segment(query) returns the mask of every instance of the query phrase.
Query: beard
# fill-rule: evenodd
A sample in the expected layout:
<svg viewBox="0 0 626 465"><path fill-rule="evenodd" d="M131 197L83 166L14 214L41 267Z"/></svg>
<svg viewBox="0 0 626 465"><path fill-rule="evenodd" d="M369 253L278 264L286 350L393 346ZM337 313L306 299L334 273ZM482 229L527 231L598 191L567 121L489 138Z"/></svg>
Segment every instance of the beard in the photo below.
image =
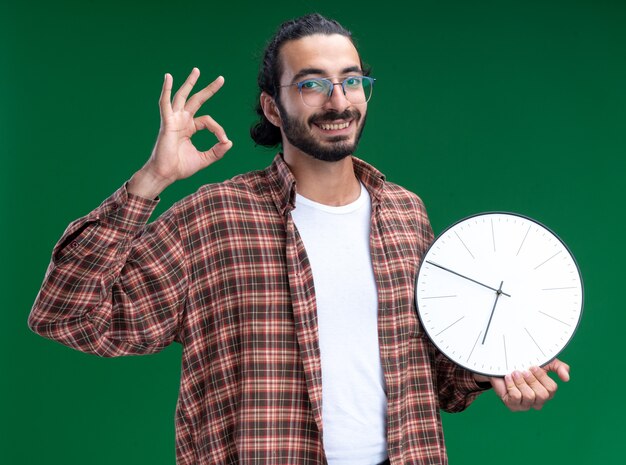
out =
<svg viewBox="0 0 626 465"><path fill-rule="evenodd" d="M365 125L366 117L363 117L360 111L356 109L347 109L341 113L333 112L327 112L313 115L309 117L306 123L288 114L281 103L277 102L277 106L281 119L283 132L288 141L297 148L316 159L329 162L337 162L351 155L355 152ZM323 144L314 138L309 127L318 121L329 122L339 120L352 119L354 124L361 124L358 128L353 142L348 141L346 136L336 136L328 139L326 144Z"/></svg>

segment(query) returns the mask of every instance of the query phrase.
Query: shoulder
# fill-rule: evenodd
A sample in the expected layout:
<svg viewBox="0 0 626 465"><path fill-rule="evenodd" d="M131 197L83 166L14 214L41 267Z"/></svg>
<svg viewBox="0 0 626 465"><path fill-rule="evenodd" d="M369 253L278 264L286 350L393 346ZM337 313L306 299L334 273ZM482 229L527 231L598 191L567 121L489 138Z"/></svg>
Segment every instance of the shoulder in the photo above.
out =
<svg viewBox="0 0 626 465"><path fill-rule="evenodd" d="M417 238L418 254L422 257L428 248L434 237L426 209L422 200L418 195L396 184L390 182L386 182L380 205L381 215L384 220L388 225L388 230L399 236Z"/></svg>
<svg viewBox="0 0 626 465"><path fill-rule="evenodd" d="M257 170L238 175L228 180L219 183L207 184L201 187L195 194L199 197L206 197L210 198L219 197L231 197L235 198L244 197L255 197L262 198L268 194L268 184L266 170Z"/></svg>
<svg viewBox="0 0 626 465"><path fill-rule="evenodd" d="M384 208L391 209L400 213L414 214L418 214L426 216L426 209L422 200L418 195L399 185L391 182L385 182L385 185L381 199L381 202Z"/></svg>
<svg viewBox="0 0 626 465"><path fill-rule="evenodd" d="M238 175L228 180L222 182L203 185L194 193L177 202L174 207L179 213L183 214L193 211L200 211L207 213L242 209L249 210L256 205L262 205L272 200L269 192L266 171L258 170Z"/></svg>

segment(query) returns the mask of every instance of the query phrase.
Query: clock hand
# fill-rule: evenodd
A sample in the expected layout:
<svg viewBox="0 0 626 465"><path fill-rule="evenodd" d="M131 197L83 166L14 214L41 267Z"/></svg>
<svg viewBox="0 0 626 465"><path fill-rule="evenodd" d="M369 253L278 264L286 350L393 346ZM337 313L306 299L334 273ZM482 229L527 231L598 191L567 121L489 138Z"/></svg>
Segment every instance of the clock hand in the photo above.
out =
<svg viewBox="0 0 626 465"><path fill-rule="evenodd" d="M502 291L501 288L499 290L468 277L447 268L443 266L428 260L426 260L426 264L427 263L442 269L458 276L485 287L493 291L508 296L506 297L511 297L511 295Z"/></svg>
<svg viewBox="0 0 626 465"><path fill-rule="evenodd" d="M482 342L483 346L484 345L486 338L492 319L500 295L504 293L501 291L503 283L503 281L502 281L499 288L496 292L496 298L493 306L485 333Z"/></svg>

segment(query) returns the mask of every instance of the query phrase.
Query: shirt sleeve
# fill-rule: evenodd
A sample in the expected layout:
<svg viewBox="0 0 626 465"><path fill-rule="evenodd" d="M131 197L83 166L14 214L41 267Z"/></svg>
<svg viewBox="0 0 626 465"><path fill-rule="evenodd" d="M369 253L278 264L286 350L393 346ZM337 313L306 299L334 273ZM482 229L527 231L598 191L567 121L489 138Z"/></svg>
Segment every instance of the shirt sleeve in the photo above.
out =
<svg viewBox="0 0 626 465"><path fill-rule="evenodd" d="M490 385L483 383L478 383L474 378L473 373L456 364L448 359L433 346L437 387L437 392L441 410L452 413L459 412L467 408L481 393L490 388Z"/></svg>
<svg viewBox="0 0 626 465"><path fill-rule="evenodd" d="M124 185L90 214L71 223L54 248L52 258L43 282L28 319L29 326L34 332L81 351L107 357L158 352L176 339L186 293L187 281L184 252L173 207L151 224L146 224L158 201L145 199L128 193Z"/></svg>

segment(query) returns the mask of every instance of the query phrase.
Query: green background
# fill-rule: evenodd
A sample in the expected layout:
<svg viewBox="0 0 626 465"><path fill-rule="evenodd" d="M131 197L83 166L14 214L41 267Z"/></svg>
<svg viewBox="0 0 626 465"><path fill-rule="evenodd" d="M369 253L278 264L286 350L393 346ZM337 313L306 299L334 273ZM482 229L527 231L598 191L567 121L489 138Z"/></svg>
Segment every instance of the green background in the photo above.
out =
<svg viewBox="0 0 626 465"><path fill-rule="evenodd" d="M377 79L367 125L358 154L384 172L388 178L418 193L425 201L436 233L463 216L487 210L514 211L536 218L555 230L577 256L586 287L585 309L579 332L560 357L572 365L572 379L541 412L510 413L492 392L484 395L465 413L443 416L451 464L620 463L624 437L624 289L624 190L626 142L626 3L622 1L415 1L304 2L288 1L259 2L57 1L3 2L0 8L0 189L2 258L0 344L0 464L174 464L174 414L179 376L180 347L174 345L156 356L103 359L79 353L30 333L25 323L44 274L54 244L70 221L90 211L140 167L149 156L159 123L157 102L164 72L172 73L177 87L194 65L201 69L203 86L220 73L227 79L224 88L203 109L223 125L235 146L220 163L166 190L158 212L206 182L216 182L269 163L274 151L255 148L247 133L254 116L258 59L266 40L283 20L313 11L335 17L355 32L362 56ZM212 144L212 136L200 135L196 142L205 149Z"/></svg>

